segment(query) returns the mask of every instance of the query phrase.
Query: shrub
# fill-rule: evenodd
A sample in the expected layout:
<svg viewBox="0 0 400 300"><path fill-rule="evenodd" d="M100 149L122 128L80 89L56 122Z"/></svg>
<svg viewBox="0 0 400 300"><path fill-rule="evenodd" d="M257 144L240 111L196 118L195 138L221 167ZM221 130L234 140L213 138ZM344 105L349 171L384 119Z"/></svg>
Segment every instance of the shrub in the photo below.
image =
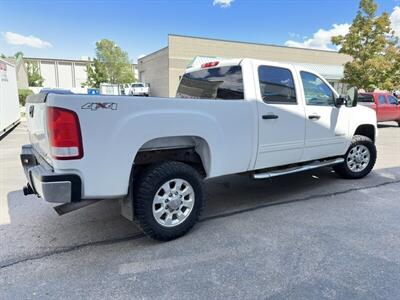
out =
<svg viewBox="0 0 400 300"><path fill-rule="evenodd" d="M34 94L32 93L34 92L29 89L20 89L18 90L19 96L19 102L21 106L25 106L26 99L28 96Z"/></svg>

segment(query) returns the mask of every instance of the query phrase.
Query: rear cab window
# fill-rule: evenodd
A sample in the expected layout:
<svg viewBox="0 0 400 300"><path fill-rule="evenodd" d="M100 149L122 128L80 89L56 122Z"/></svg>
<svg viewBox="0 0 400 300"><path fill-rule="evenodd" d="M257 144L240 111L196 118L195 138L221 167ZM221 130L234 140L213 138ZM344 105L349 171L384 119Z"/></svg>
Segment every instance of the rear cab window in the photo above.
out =
<svg viewBox="0 0 400 300"><path fill-rule="evenodd" d="M178 98L201 99L230 100L244 100L244 94L242 70L241 66L224 66L222 67L212 68L200 70L189 73L183 75L178 88L176 96Z"/></svg>
<svg viewBox="0 0 400 300"><path fill-rule="evenodd" d="M358 100L356 101L363 103L374 103L374 99L373 95L369 94L359 94L358 96Z"/></svg>

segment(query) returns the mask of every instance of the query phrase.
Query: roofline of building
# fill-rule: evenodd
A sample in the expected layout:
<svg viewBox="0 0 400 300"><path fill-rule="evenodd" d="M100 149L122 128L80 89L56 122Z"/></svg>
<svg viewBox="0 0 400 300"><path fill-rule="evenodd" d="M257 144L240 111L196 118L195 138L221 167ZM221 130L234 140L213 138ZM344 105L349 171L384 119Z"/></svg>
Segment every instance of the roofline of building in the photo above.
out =
<svg viewBox="0 0 400 300"><path fill-rule="evenodd" d="M140 58L138 58L138 64L139 62L139 61L143 59L158 53L159 52L163 51L169 48L167 47L169 46L166 46L158 50L152 52Z"/></svg>
<svg viewBox="0 0 400 300"><path fill-rule="evenodd" d="M52 61L59 61L76 62L80 62L85 63L94 62L90 60L73 59L55 58L37 57L23 57L24 60L35 60Z"/></svg>
<svg viewBox="0 0 400 300"><path fill-rule="evenodd" d="M263 43L247 42L243 41L231 40L223 39L211 38L195 36L186 35L174 34L168 34L168 36L173 36L187 38L192 38L206 40L216 41L234 43L246 44L262 46L276 47L279 48L292 49L305 50L310 51L334 53L339 54L337 51L333 50L314 49L312 48L292 47L280 45Z"/></svg>
<svg viewBox="0 0 400 300"><path fill-rule="evenodd" d="M73 59L54 58L53 58L35 57L23 57L24 60L33 60L50 61L62 61L69 62L86 63L93 63L93 60L89 60ZM130 65L137 65L137 63L133 63Z"/></svg>

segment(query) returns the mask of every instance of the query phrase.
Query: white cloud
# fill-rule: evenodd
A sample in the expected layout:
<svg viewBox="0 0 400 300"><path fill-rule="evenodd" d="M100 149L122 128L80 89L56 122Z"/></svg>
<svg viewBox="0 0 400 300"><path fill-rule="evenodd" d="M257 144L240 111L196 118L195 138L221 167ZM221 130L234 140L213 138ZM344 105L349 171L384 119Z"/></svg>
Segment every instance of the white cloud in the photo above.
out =
<svg viewBox="0 0 400 300"><path fill-rule="evenodd" d="M52 44L46 41L42 40L41 39L31 35L29 36L25 36L17 33L11 32L4 32L3 35L5 39L8 44L17 45L23 45L36 48L41 48L52 47Z"/></svg>
<svg viewBox="0 0 400 300"><path fill-rule="evenodd" d="M334 46L331 44L331 40L332 36L341 35L347 34L349 30L350 24L345 23L343 24L333 24L332 28L328 30L320 29L314 33L312 38L303 38L303 41L288 40L285 43L286 46L293 47L310 48L326 50L335 50ZM394 35L400 39L400 6L395 6L390 16L391 26L394 31ZM289 33L289 37L300 39L300 35L293 33Z"/></svg>
<svg viewBox="0 0 400 300"><path fill-rule="evenodd" d="M329 30L321 29L314 33L312 38L305 39L304 41L298 42L300 41L289 40L285 42L285 45L291 47L309 48L325 50L335 50L332 48L331 37L339 35L345 35L349 32L350 24L345 23L343 24L333 24Z"/></svg>
<svg viewBox="0 0 400 300"><path fill-rule="evenodd" d="M400 7L396 6L397 7L394 7L393 11L390 16L391 26L394 31L394 35L399 38L400 38Z"/></svg>
<svg viewBox="0 0 400 300"><path fill-rule="evenodd" d="M221 7L226 8L230 7L231 3L235 0L214 0L213 3L214 6L219 5Z"/></svg>

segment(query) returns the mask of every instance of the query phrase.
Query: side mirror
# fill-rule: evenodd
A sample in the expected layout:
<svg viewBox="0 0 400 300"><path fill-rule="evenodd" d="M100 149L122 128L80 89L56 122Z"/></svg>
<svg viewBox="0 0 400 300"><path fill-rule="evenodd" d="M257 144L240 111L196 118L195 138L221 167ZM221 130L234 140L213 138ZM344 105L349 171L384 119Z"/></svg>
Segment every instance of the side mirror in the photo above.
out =
<svg viewBox="0 0 400 300"><path fill-rule="evenodd" d="M346 97L341 95L340 96L334 99L334 106L338 108L344 104L346 100Z"/></svg>
<svg viewBox="0 0 400 300"><path fill-rule="evenodd" d="M358 98L358 90L356 87L352 87L347 91L346 98L346 106L349 107L353 107L357 106Z"/></svg>

